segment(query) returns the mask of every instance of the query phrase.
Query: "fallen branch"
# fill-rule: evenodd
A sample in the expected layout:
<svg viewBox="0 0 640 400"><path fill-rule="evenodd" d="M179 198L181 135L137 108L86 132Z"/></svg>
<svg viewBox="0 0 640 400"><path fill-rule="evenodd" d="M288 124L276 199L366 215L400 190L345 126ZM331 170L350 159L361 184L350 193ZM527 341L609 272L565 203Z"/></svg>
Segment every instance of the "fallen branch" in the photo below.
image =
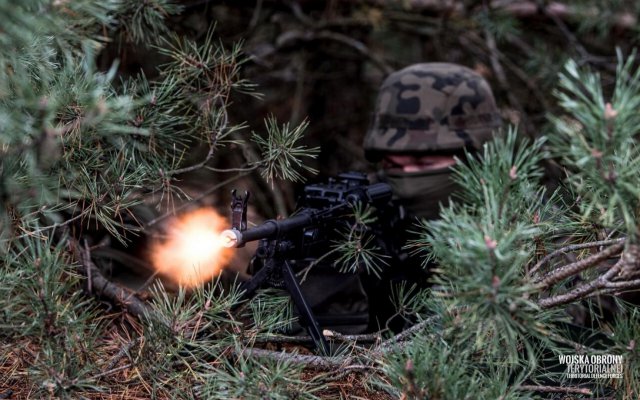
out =
<svg viewBox="0 0 640 400"><path fill-rule="evenodd" d="M331 357L312 355L303 355L295 353L290 353L284 351L280 352L262 349L253 348L249 349L246 349L241 352L242 355L251 357L264 358L277 361L285 361L294 365L298 365L307 368L322 370L333 370L337 368L341 368L354 365L356 358L351 356Z"/></svg>
<svg viewBox="0 0 640 400"><path fill-rule="evenodd" d="M556 393L577 394L592 395L592 391L590 389L574 387L566 387L548 386L526 385L522 385L517 388L523 391L528 391L548 393Z"/></svg>
<svg viewBox="0 0 640 400"><path fill-rule="evenodd" d="M392 349L402 343L406 342L407 339L416 334L422 330L427 326L435 322L440 316L438 315L433 315L428 318L387 340L380 344L377 348L379 352L385 352Z"/></svg>
<svg viewBox="0 0 640 400"><path fill-rule="evenodd" d="M359 355L331 357L312 355L302 355L295 353L273 351L262 349L247 349L241 352L242 355L247 356L271 359L277 361L284 361L308 368L320 370L334 370L338 368L346 370L366 370L374 367L375 360L391 350L395 350L402 349L411 337L418 333L428 325L434 322L440 316L434 315L408 329L400 333ZM379 335L379 333L368 335L352 335L352 337L365 336L368 340ZM342 338L350 337L347 335Z"/></svg>
<svg viewBox="0 0 640 400"><path fill-rule="evenodd" d="M141 341L142 337L139 337L125 344L113 358L108 365L104 370L104 372L110 371L114 368L121 358L128 355L131 349Z"/></svg>
<svg viewBox="0 0 640 400"><path fill-rule="evenodd" d="M112 374L121 371L128 369L134 366L132 365L134 364L126 364L126 365L100 373L95 375L90 378L91 380L95 380Z"/></svg>
<svg viewBox="0 0 640 400"><path fill-rule="evenodd" d="M609 289L620 290L627 290L640 288L640 279L635 279L637 280L627 281L607 282L605 286L605 288Z"/></svg>
<svg viewBox="0 0 640 400"><path fill-rule="evenodd" d="M313 344L315 340L310 336L291 336L276 335L272 336L268 336L256 338L252 340L247 340L246 343L275 343L298 344ZM325 336L329 341L346 342L378 342L382 340L380 332L370 334L350 335L344 335L337 332L329 331L332 333L328 334L325 330Z"/></svg>
<svg viewBox="0 0 640 400"><path fill-rule="evenodd" d="M143 318L148 315L152 314L151 308L143 301L137 298L135 293L120 286L106 279L98 267L93 262L88 247L78 248L78 254L81 267L87 278L91 288L100 296L104 296L116 304L120 305L124 309L131 314L139 318ZM80 245L74 241L76 247Z"/></svg>

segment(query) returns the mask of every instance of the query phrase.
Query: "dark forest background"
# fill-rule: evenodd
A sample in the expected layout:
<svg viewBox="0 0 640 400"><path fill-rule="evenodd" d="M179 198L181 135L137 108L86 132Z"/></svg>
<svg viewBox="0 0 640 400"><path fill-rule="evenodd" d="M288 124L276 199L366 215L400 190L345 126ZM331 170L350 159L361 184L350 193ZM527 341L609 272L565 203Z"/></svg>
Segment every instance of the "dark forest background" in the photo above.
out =
<svg viewBox="0 0 640 400"><path fill-rule="evenodd" d="M551 2L539 1L442 1L436 0L378 1L257 1L187 1L181 14L169 17L168 26L179 34L201 42L211 28L215 29L215 37L228 49L241 42L245 60L240 74L255 85L260 97L234 93L229 112L234 123L247 122L247 128L241 135L248 137L250 131L264 131L264 118L273 114L279 121L296 125L306 119L310 122L304 140L306 145L322 149L318 157L308 161L323 177L347 170L369 171L376 167L364 160L361 144L370 122L378 87L387 74L410 64L424 62L449 62L462 64L476 70L490 82L505 123L519 126L524 135L534 138L548 132L546 114L558 110L552 92L557 82L557 76L567 60L574 59L579 65L592 67L601 73L605 90L612 88L616 65L616 50L628 55L638 43L634 2L608 1ZM100 56L100 65L107 70L117 58L120 62L118 71L124 78L142 72L152 80L158 73L157 66L166 61L154 48L131 42L125 32L113 41ZM264 215L271 216L293 211L296 188L283 180L278 186L283 195L277 204L264 197L257 203ZM238 162L232 152L221 152L215 161L221 167ZM195 187L209 180L218 182L221 176L197 175L186 178ZM261 184L252 191L260 195L270 187ZM551 181L558 172L547 166ZM253 182L261 182L256 171ZM207 152L204 148L194 159Z"/></svg>

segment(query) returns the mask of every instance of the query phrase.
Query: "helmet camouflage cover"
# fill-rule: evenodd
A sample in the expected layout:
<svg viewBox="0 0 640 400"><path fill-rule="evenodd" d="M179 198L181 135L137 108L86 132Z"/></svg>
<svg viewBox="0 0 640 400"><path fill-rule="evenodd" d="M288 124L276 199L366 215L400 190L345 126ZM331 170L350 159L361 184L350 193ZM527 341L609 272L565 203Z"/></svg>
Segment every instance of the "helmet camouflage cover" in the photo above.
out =
<svg viewBox="0 0 640 400"><path fill-rule="evenodd" d="M365 157L373 161L383 152L417 152L451 150L466 148L479 149L483 143L492 138L492 131L501 125L501 119L490 87L483 77L467 67L448 63L423 63L409 66L388 76L382 84L378 95L373 123L364 140Z"/></svg>

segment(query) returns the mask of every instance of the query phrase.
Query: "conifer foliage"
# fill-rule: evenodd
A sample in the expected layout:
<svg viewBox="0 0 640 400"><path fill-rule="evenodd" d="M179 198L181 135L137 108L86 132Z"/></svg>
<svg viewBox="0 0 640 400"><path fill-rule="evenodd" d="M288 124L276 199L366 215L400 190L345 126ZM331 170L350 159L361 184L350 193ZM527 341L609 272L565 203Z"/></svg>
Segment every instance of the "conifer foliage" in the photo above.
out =
<svg viewBox="0 0 640 400"><path fill-rule="evenodd" d="M91 271L99 272L87 256L92 231L105 231L113 238L127 244L134 234L144 234L144 222L136 208L153 197L167 203L175 196L185 196L174 183L178 174L203 168L243 125L233 125L226 114L231 91L251 92L253 87L238 76L243 59L239 47L225 48L217 40L212 28L200 44L172 33L165 23L166 18L180 11L180 5L172 1L134 2L106 1L31 1L22 2L0 1L0 63L0 196L2 203L0 214L2 267L0 271L2 356L0 360L3 370L0 386L16 396L70 398L108 393L126 396L134 386L142 390L130 396L228 398L245 393L300 393L313 393L300 378L299 370L283 362L264 364L242 357L242 348L259 332L268 332L283 321L272 296L259 309L265 324L241 331L228 310L237 300L237 291L221 292L214 283L214 289L171 295L158 286L150 306L142 303L134 329L125 322L119 334L117 324L93 294L107 291L106 286L93 289ZM110 40L156 45L167 62L160 66L159 77L151 81L143 75L121 80L115 64L103 72L96 67L96 56ZM237 167L243 171L265 168L265 176L296 176L290 164L303 165L297 158L309 154L296 144L306 126L280 128L275 120L268 120L265 144L278 143L279 153ZM204 160L190 164L189 149L200 143L209 148ZM126 385L117 384L120 371L133 371ZM251 368L251 382L239 386L237 379ZM239 362L224 361L224 352L235 351ZM135 301L129 292L125 305ZM250 316L252 308L238 315Z"/></svg>
<svg viewBox="0 0 640 400"><path fill-rule="evenodd" d="M90 252L104 236L123 246L153 225L144 209L188 197L177 184L182 173L204 170L227 173L235 179L254 171L268 183L303 180L318 152L303 141L307 120L296 126L267 117L263 131L248 135L229 116L233 94L258 97L253 84L242 77L242 45L223 46L212 27L198 41L172 31L165 21L184 9L172 0L134 1L0 0L0 378L0 398L86 398L301 399L336 398L345 392L367 398L440 399L495 399L546 398L549 394L630 398L640 396L640 315L625 295L640 288L640 173L639 127L640 75L635 54L619 55L614 88L608 93L597 73L570 60L562 69L554 96L560 108L537 140L521 139L516 128L507 128L477 154L467 154L453 169L462 190L452 204L441 208L441 218L416 226L421 236L409 245L430 265L437 265L430 290L402 287L394 295L399 314L414 325L397 335L387 331L351 336L328 332L334 352L331 357L310 354L296 343L309 344L309 338L282 336L295 321L287 298L266 290L245 303L236 285L215 280L199 288L171 290L155 283L144 300L103 277L104 266L95 266ZM377 276L390 265L379 249L363 250L359 234L372 219L370 209L355 209L358 222L330 251L339 253L337 268L348 274L361 268ZM117 64L98 69L97 58L109 42L151 46L163 59L155 78L121 76ZM623 355L623 379L568 380L557 357L565 354ZM509 20L489 21L483 13L476 22L498 39L516 29ZM544 181L544 163L561 165L564 175L552 191ZM241 164L214 169L212 161L234 152ZM190 151L198 145L206 148L202 158L194 160ZM588 321L576 322L579 313L588 314Z"/></svg>

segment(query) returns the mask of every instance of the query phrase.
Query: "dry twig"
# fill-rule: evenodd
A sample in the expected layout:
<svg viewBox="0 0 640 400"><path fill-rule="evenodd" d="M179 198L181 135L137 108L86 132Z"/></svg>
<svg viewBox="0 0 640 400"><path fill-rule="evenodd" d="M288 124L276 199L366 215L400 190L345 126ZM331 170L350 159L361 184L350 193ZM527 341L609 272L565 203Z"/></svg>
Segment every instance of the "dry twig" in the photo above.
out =
<svg viewBox="0 0 640 400"><path fill-rule="evenodd" d="M286 336L278 335L276 336L269 336L257 338L246 342L255 343L275 343L298 344L313 344L315 340L310 336ZM326 336L328 340L332 341L347 342L378 342L382 340L381 332L378 332L369 334L351 335L343 335L333 331L332 334Z"/></svg>
<svg viewBox="0 0 640 400"><path fill-rule="evenodd" d="M98 295L103 295L115 303L121 306L134 316L141 318L152 313L151 309L146 303L139 299L129 291L122 287L106 279L98 267L92 262L89 248L78 248L79 260L84 273L90 279L92 287ZM77 248L79 245L75 240L73 243Z"/></svg>
<svg viewBox="0 0 640 400"><path fill-rule="evenodd" d="M376 360L385 353L391 350L400 349L404 347L408 339L422 330L428 325L433 323L440 316L434 315L372 348L361 354L348 356L330 357L311 355L302 355L294 353L272 351L263 349L247 349L242 351L242 355L255 357L266 358L281 361L285 360L294 364L303 366L307 368L319 370L333 370L337 368L353 370L365 370L373 368ZM371 339L381 334L378 333L367 335L352 335L359 338L364 337Z"/></svg>
<svg viewBox="0 0 640 400"><path fill-rule="evenodd" d="M286 361L292 364L303 366L306 368L321 370L333 370L337 368L343 368L347 366L353 365L357 358L349 356L331 357L312 355L303 355L295 353L281 352L255 348L249 348L242 351L241 354L245 356L270 359L280 361Z"/></svg>
<svg viewBox="0 0 640 400"><path fill-rule="evenodd" d="M592 395L592 391L590 389L574 387L566 387L548 386L526 385L521 385L518 389L525 391L541 392L546 393L558 393L575 394L579 394Z"/></svg>

